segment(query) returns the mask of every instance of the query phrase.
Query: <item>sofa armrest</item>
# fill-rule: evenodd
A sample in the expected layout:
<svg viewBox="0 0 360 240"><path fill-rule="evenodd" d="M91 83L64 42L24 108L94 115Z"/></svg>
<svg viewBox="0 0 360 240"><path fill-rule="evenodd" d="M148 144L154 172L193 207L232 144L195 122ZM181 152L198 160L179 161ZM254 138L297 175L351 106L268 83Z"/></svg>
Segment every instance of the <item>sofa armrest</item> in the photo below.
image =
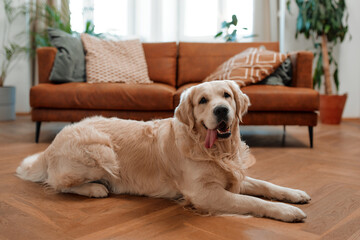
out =
<svg viewBox="0 0 360 240"><path fill-rule="evenodd" d="M54 62L57 51L58 50L54 47L41 47L36 50L37 54L38 73L39 79L39 83L50 83L49 77L50 77L51 72Z"/></svg>
<svg viewBox="0 0 360 240"><path fill-rule="evenodd" d="M292 86L297 87L312 88L313 86L312 70L313 60L314 56L312 52L308 51L297 51L299 52L294 52L290 53L290 58L292 63L293 69L293 73Z"/></svg>

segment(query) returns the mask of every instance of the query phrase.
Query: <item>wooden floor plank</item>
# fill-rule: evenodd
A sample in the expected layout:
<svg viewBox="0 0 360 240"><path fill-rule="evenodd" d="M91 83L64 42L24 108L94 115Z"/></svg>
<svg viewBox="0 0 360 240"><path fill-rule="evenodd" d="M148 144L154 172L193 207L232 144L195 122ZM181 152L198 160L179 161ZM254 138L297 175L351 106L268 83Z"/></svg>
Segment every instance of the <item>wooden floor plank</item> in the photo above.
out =
<svg viewBox="0 0 360 240"><path fill-rule="evenodd" d="M308 215L309 220L313 224L306 224L302 229L302 230L320 235L324 233L334 225L336 224L360 207L360 195L353 194L353 190L345 187L347 186L342 186L338 188L331 192L319 201L313 203L306 208Z"/></svg>
<svg viewBox="0 0 360 240"><path fill-rule="evenodd" d="M44 150L56 135L67 123L43 123L39 145L34 143L34 133L35 125L28 116L20 116L16 121L0 123L0 239L211 239L360 239L360 120L348 120L339 125L320 125L315 128L314 150L308 147L308 132L306 127L287 127L286 143L282 145L282 127L241 127L241 133L256 158L256 164L247 171L248 175L282 185L307 191L312 197L311 204L297 205L309 215L305 222L293 224L267 219L249 217L217 216L204 217L184 209L172 201L138 196L118 195L103 199L92 199L69 194L58 194L36 183L23 181L15 176L16 166L27 156Z"/></svg>
<svg viewBox="0 0 360 240"><path fill-rule="evenodd" d="M328 231L324 234L323 235L322 239L330 240L331 239L339 240L346 239L360 239L360 209L358 209L358 210L354 212L349 216L344 219L337 224L335 225ZM357 232L356 230L352 230L358 228Z"/></svg>

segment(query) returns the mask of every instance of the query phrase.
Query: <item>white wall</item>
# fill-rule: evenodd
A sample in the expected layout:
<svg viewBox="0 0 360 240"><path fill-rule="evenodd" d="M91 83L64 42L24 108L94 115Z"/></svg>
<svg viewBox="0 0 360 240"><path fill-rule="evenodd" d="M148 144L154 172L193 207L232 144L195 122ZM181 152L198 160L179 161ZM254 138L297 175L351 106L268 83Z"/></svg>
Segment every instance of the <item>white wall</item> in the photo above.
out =
<svg viewBox="0 0 360 240"><path fill-rule="evenodd" d="M349 11L349 26L350 32L352 36L352 40L346 39L341 45L339 49L339 78L341 82L340 89L340 93L348 93L348 98L344 112L344 117L360 117L360 63L359 59L360 53L360 16L358 12L360 9L360 0L347 0L348 7Z"/></svg>
<svg viewBox="0 0 360 240"><path fill-rule="evenodd" d="M26 113L30 111L29 98L29 92L31 83L30 72L30 62L29 58L27 54L23 54L17 58L16 61L13 61L13 65L8 73L7 77L5 81L5 85L10 86L16 86L16 112ZM26 20L26 16L21 16L12 24L13 28L10 35L11 41L15 40L19 45L28 44L28 37L25 35L18 35L18 34L27 30ZM4 24L6 19L3 6L3 2L1 0L0 3L0 47L3 48L3 42L2 37L4 33L5 28ZM22 4L27 0L15 0L11 2L15 5L16 4Z"/></svg>
<svg viewBox="0 0 360 240"><path fill-rule="evenodd" d="M343 116L345 118L360 118L360 65L358 58L360 55L360 15L357 13L360 8L360 0L347 0L346 2L348 6L349 16L349 29L353 39L349 42L349 35L347 38L336 50L334 55L336 56L339 64L339 73L340 87L339 94L348 93L348 97ZM295 40L296 24L296 19L298 11L295 1L291 1L291 5L292 15L286 11L285 16L284 42L283 44L285 52L305 49L309 50L313 49L311 40L307 40L301 35Z"/></svg>

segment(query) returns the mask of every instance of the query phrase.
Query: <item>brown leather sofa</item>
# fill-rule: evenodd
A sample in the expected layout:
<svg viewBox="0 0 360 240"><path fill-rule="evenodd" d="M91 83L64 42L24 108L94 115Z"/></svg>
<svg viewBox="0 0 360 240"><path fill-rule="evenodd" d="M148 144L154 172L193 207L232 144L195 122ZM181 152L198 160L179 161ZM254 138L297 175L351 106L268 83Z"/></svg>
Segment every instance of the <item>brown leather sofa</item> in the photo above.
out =
<svg viewBox="0 0 360 240"><path fill-rule="evenodd" d="M188 87L198 84L227 59L249 47L257 47L263 45L270 50L279 51L279 44L275 42L239 43L196 43L182 42L178 44L174 43L144 43L143 46L147 62L150 80L154 80L154 84L142 84L101 83L97 84L78 83L52 84L49 79L57 49L50 47L39 48L37 51L39 84L31 88L30 97L30 104L32 108L32 120L36 122L36 142L38 142L41 122L58 121L75 122L89 116L100 115L107 117L117 117L125 119L145 120L172 117L175 109L179 102L181 92ZM263 85L254 85L245 87L241 90L249 96L251 103L248 114L243 119L243 125L297 125L309 127L310 145L312 147L313 126L317 126L317 115L315 111L319 108L319 93L312 89L312 67L313 53L304 51L292 53L291 58L293 66L293 78L291 87Z"/></svg>

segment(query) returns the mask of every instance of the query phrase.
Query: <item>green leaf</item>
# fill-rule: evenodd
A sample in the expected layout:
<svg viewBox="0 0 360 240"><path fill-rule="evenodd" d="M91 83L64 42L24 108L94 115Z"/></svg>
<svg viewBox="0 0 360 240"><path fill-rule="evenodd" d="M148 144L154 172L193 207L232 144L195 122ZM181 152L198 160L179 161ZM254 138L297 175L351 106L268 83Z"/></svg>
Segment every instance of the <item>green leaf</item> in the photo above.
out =
<svg viewBox="0 0 360 240"><path fill-rule="evenodd" d="M318 32L322 32L323 30L323 26L322 22L318 21L316 24L316 27Z"/></svg>
<svg viewBox="0 0 360 240"><path fill-rule="evenodd" d="M238 21L236 15L232 15L232 24L235 26L237 26Z"/></svg>
<svg viewBox="0 0 360 240"><path fill-rule="evenodd" d="M237 30L233 30L233 31L230 35L230 41L232 42L236 42L237 38Z"/></svg>
<svg viewBox="0 0 360 240"><path fill-rule="evenodd" d="M331 26L327 24L326 26L325 24L325 28L324 31L326 35L330 30L331 28Z"/></svg>
<svg viewBox="0 0 360 240"><path fill-rule="evenodd" d="M313 79L313 86L315 89L315 85L319 90L321 85L323 72L322 61L322 54L323 53L319 52L319 56L317 60L317 63L315 67Z"/></svg>
<svg viewBox="0 0 360 240"><path fill-rule="evenodd" d="M221 37L220 36L224 33L221 31L217 33L214 37L215 38Z"/></svg>
<svg viewBox="0 0 360 240"><path fill-rule="evenodd" d="M90 21L90 20L86 22L85 30L84 32L91 35L92 35L96 34L94 33L95 27L92 21Z"/></svg>
<svg viewBox="0 0 360 240"><path fill-rule="evenodd" d="M301 32L301 31L303 27L303 21L302 16L303 15L299 14L297 20L297 27L296 25L297 29L296 27L297 32Z"/></svg>
<svg viewBox="0 0 360 240"><path fill-rule="evenodd" d="M291 5L291 1L289 0L287 0L286 5L287 9L290 14L291 15L292 15L290 7Z"/></svg>
<svg viewBox="0 0 360 240"><path fill-rule="evenodd" d="M103 34L101 33L95 33L95 26L92 21L87 21L85 26L85 30L84 32L88 34L99 38L103 38Z"/></svg>
<svg viewBox="0 0 360 240"><path fill-rule="evenodd" d="M252 34L248 35L242 36L242 38L249 38L258 37L258 34Z"/></svg>
<svg viewBox="0 0 360 240"><path fill-rule="evenodd" d="M321 48L321 43L314 43L314 47L317 48Z"/></svg>
<svg viewBox="0 0 360 240"><path fill-rule="evenodd" d="M39 47L51 46L48 36L46 34L45 36L41 34L36 34L35 37L36 46Z"/></svg>

